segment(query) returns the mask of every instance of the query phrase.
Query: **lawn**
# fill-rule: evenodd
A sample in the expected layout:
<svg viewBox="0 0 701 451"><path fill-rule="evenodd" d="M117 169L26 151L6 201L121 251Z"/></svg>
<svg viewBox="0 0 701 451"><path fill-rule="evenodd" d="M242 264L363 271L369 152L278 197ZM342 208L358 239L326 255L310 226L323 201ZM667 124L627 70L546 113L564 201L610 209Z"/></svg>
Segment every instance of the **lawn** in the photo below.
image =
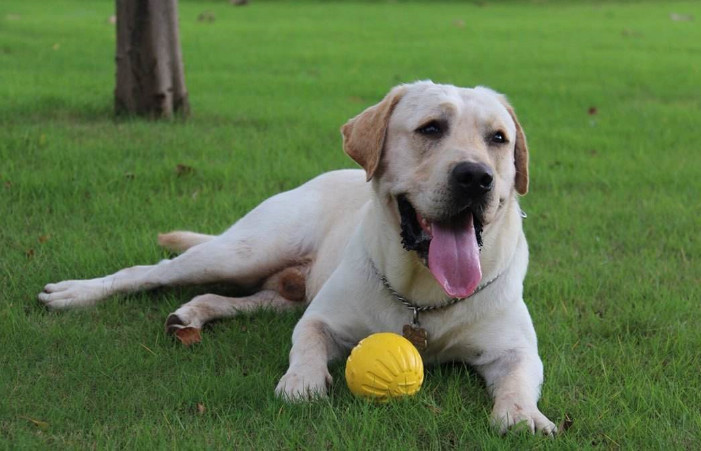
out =
<svg viewBox="0 0 701 451"><path fill-rule="evenodd" d="M701 4L689 1L597 2L536 1L307 3L254 1L244 8L226 2L180 1L181 37L193 114L186 123L112 119L115 44L112 1L58 0L4 0L0 5L0 346L0 449L41 448L191 448L492 449L555 448L698 449L701 445L701 327L700 302L701 158L698 132L701 121ZM339 127L398 83L426 78L464 86L487 85L506 93L517 110L531 147L531 192L522 200L532 257L524 293L536 327L546 377L540 407L563 431L556 439L514 433L502 438L488 428L490 401L480 377L461 365L429 368L423 390L411 399L376 406L353 398L343 382L343 362L331 367L335 382L328 400L288 406L274 397L273 388L286 367L292 329L300 311L279 316L267 312L212 324L200 344L186 349L163 333L166 315L201 291L196 288L162 290L112 299L98 307L62 313L47 312L35 299L44 284L70 278L90 278L167 257L155 242L155 233L176 228L218 233L266 197L297 185L323 171L355 165L341 151ZM215 20L197 21L203 11Z"/></svg>

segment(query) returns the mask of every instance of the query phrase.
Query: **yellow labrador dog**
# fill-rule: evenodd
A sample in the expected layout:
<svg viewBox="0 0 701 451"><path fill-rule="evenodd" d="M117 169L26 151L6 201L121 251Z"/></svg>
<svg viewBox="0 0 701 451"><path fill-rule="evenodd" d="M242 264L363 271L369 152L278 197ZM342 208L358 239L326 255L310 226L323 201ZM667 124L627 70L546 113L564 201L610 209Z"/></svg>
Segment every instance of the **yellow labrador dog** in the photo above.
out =
<svg viewBox="0 0 701 451"><path fill-rule="evenodd" d="M484 378L494 398L492 421L502 431L518 423L551 435L557 429L536 407L543 375L534 328L521 294L529 256L517 196L528 192L528 154L525 136L513 111L503 96L485 87L469 89L423 81L395 87L380 103L367 109L343 126L344 151L365 170L343 170L326 173L297 188L268 199L219 236L177 231L158 237L161 244L183 254L151 266L135 266L101 278L48 284L38 298L50 308L61 309L91 305L111 295L164 286L227 281L251 289L252 296L233 298L207 294L195 298L170 315L165 326L170 333L182 328L200 328L205 322L264 307L283 311L310 302L293 333L289 367L275 391L288 400L303 400L325 395L331 378L326 366L371 333L385 331L403 333L417 345L426 363L461 361L472 365Z"/></svg>

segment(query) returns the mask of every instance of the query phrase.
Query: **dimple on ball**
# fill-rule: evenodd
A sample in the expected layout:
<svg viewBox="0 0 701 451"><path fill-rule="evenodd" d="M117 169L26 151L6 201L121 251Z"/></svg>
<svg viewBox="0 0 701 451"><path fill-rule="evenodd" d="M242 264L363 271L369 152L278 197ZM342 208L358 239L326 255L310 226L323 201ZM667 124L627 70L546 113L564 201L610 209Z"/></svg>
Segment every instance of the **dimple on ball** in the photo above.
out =
<svg viewBox="0 0 701 451"><path fill-rule="evenodd" d="M377 333L362 339L353 350L347 360L345 374L347 384L351 392L357 396L372 398L379 400L386 400L390 398L413 395L418 392L424 379L423 362L419 353L412 343L402 336L392 333Z"/></svg>

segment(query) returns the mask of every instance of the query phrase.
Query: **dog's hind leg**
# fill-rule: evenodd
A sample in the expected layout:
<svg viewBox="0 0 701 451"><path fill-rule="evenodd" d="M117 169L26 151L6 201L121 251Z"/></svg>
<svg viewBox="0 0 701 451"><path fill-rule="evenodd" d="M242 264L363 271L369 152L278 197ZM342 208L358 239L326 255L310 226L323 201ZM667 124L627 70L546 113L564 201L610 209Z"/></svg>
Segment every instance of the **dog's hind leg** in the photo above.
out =
<svg viewBox="0 0 701 451"><path fill-rule="evenodd" d="M206 294L198 296L182 306L168 316L165 325L166 334L179 335L178 331L184 329L196 329L198 333L197 341L200 341L199 330L207 323L214 320L234 317L241 313L248 313L266 309L276 312L290 310L304 304L286 299L273 290L263 290L249 296L236 298L222 296L214 294Z"/></svg>
<svg viewBox="0 0 701 451"><path fill-rule="evenodd" d="M319 232L314 229L319 222L318 189L303 186L297 189L276 195L262 203L221 235L190 248L182 254L171 260L164 260L155 265L130 267L108 276L87 280L70 280L47 285L37 297L50 308L63 309L94 304L114 294L128 293L165 286L226 282L245 287L256 287L273 274L282 269L296 264L313 254Z"/></svg>
<svg viewBox="0 0 701 451"><path fill-rule="evenodd" d="M167 233L158 235L158 241L159 245L171 251L181 253L189 249L190 248L216 238L216 236L187 231L174 231Z"/></svg>
<svg viewBox="0 0 701 451"><path fill-rule="evenodd" d="M308 272L308 265L302 265L287 268L268 278L263 285L261 290L250 296L233 298L210 294L199 295L191 301L183 305L167 317L166 326L167 333L174 333L179 329L190 327L200 329L206 323L213 320L233 317L241 313L250 313L263 309L267 309L278 312L289 310L305 305L306 295L306 276Z"/></svg>

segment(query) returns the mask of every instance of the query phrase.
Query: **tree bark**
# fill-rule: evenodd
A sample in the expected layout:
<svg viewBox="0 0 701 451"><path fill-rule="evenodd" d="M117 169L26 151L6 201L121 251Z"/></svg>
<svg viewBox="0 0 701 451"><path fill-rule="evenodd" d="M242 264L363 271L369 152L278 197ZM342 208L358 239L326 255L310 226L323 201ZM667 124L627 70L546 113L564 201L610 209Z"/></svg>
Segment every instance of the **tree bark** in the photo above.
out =
<svg viewBox="0 0 701 451"><path fill-rule="evenodd" d="M116 0L117 16L117 31L115 109L116 115L136 115L149 117L154 119L171 117L175 114L186 116L189 112L188 92L185 85L184 70L179 39L177 0Z"/></svg>

